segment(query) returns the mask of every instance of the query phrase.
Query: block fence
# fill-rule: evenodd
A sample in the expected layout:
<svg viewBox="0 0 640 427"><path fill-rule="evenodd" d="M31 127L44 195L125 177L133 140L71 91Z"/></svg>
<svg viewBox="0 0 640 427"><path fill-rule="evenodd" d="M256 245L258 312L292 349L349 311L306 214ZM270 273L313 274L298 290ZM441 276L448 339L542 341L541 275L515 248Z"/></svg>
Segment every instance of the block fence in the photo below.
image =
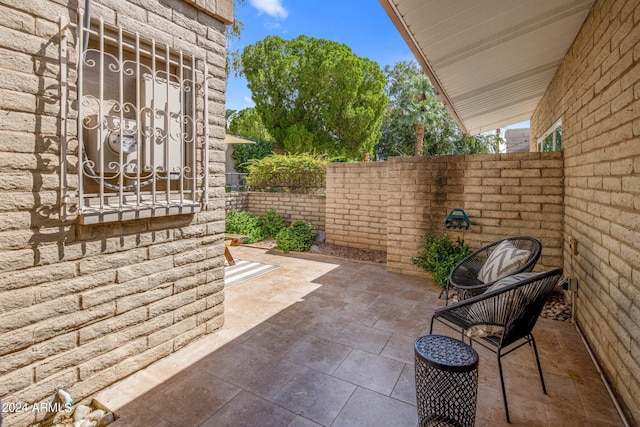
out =
<svg viewBox="0 0 640 427"><path fill-rule="evenodd" d="M526 235L539 239L543 248L541 258L536 269L541 270L562 266L563 184L563 164L561 153L512 153L510 154L393 158L388 163L387 268L392 271L423 274L422 270L412 264L411 260L419 251L424 233L438 234L446 232L453 239L461 237L475 250L491 242L510 236ZM446 231L445 218L453 208L462 208L473 223L469 231Z"/></svg>
<svg viewBox="0 0 640 427"><path fill-rule="evenodd" d="M258 192L250 192L248 200L248 210L259 215L269 209L273 209L280 214L284 216L290 222L298 220L310 223L320 230L325 230L325 195L307 194L275 193Z"/></svg>
<svg viewBox="0 0 640 427"><path fill-rule="evenodd" d="M227 192L225 200L225 213L232 210L239 211L245 211L249 210L249 192Z"/></svg>
<svg viewBox="0 0 640 427"><path fill-rule="evenodd" d="M326 181L326 241L331 244L366 249L387 251L387 238L388 188L393 188L393 184L388 179L388 164L380 162L366 162L362 163L333 163L328 165Z"/></svg>
<svg viewBox="0 0 640 427"><path fill-rule="evenodd" d="M387 270L414 274L427 274L410 262L420 249L424 233L438 234L446 232L454 239L461 236L474 250L505 237L523 235L535 237L541 241L543 248L537 270L549 269L562 266L563 188L563 162L561 152L551 153L516 153L506 154L424 157L397 157L385 162L347 163L334 163L327 165L326 196L271 193L246 193L249 211L256 213L272 208L290 220L305 220L325 230L327 243L356 248L387 251ZM474 224L468 232L445 230L445 218L453 208L463 208ZM227 207L240 196L227 195Z"/></svg>

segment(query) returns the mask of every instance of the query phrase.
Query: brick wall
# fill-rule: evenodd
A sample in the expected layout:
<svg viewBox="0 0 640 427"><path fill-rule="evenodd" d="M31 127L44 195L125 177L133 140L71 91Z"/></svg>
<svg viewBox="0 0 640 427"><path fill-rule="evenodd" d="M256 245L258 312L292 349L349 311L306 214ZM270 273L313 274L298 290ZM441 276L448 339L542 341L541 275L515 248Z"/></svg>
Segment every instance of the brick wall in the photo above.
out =
<svg viewBox="0 0 640 427"><path fill-rule="evenodd" d="M554 268L562 266L563 175L561 153L511 153L513 154L393 158L386 162L356 163L330 163L327 170L326 206L324 197L273 193L249 193L249 211L256 213L272 208L288 217L325 225L327 243L344 246L387 251L387 266L388 270L418 274L426 273L412 264L411 259L419 252L423 233L445 233L444 220L452 208L463 208L473 223L471 230L464 232L447 231L452 238L463 237L472 248L476 249L501 238L520 235L533 236L541 241L543 249L537 270Z"/></svg>
<svg viewBox="0 0 640 427"><path fill-rule="evenodd" d="M0 93L0 180L2 188L0 210L0 394L4 402L36 403L47 400L58 386L68 387L76 400L91 394L220 327L223 322L224 146L225 25L221 22L230 20L231 0L217 0L214 12L193 1L197 8L181 0L168 0L163 2L95 0L92 6L93 18L103 17L106 25L120 24L147 37L154 37L184 51L207 59L210 65L210 192L210 204L197 214L83 226L72 216L64 222L59 216L60 126L66 126L72 134L75 124L73 109L64 123L59 115L59 18L76 22L75 3L39 0L29 2L7 1L0 4ZM5 425L28 425L35 415L29 412L21 415L5 414ZM73 60L69 68L70 97L75 96L74 81L77 71ZM73 169L78 159L69 154L69 169ZM77 184L77 177L70 175L70 185ZM74 46L69 46L72 59Z"/></svg>
<svg viewBox="0 0 640 427"><path fill-rule="evenodd" d="M640 314L638 298L640 290L640 133L640 47L640 1L598 0L594 6L532 118L532 144L558 119L562 118L565 185L565 209L563 240L574 238L578 241L578 255L571 256L568 244L564 244L564 267L566 274L577 279L576 304L576 318L605 373L633 423L640 424Z"/></svg>
<svg viewBox="0 0 640 427"><path fill-rule="evenodd" d="M447 231L453 239L461 236L474 250L505 237L523 235L534 237L541 241L543 248L542 255L536 269L543 270L561 266L562 192L562 159L559 153L513 153L511 154L392 158L389 163L387 268L392 271L423 274L423 270L411 264L411 260L419 251L424 233L439 234L445 232L445 219L451 209L462 208L473 222L470 231Z"/></svg>
<svg viewBox="0 0 640 427"><path fill-rule="evenodd" d="M239 211L245 211L249 209L249 199L250 193L246 192L232 192L234 191L226 193L225 198L225 213L232 210Z"/></svg>
<svg viewBox="0 0 640 427"><path fill-rule="evenodd" d="M248 193L248 205L247 210L253 213L260 215L269 209L274 209L278 214L283 215L290 222L298 220L310 223L320 230L325 230L325 196L323 195L259 192Z"/></svg>
<svg viewBox="0 0 640 427"><path fill-rule="evenodd" d="M338 245L365 249L382 250L387 250L387 218L388 208L387 204L388 192L387 188L391 188L395 184L387 177L387 163L370 162L362 163L330 163L327 168L326 189L326 235L327 243Z"/></svg>

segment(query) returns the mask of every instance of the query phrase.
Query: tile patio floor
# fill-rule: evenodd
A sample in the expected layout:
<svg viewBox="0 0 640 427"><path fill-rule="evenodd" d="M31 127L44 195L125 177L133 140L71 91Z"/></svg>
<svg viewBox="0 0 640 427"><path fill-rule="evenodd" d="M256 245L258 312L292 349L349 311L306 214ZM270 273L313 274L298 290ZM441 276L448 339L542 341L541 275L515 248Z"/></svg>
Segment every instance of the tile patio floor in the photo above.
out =
<svg viewBox="0 0 640 427"><path fill-rule="evenodd" d="M418 421L415 400L413 341L420 335L426 334L433 308L443 304L438 298L438 288L423 278L386 272L384 265L361 264L327 258L285 255L249 247L232 247L234 257L277 265L281 268L226 290L225 326L218 332L204 337L98 394L97 399L121 417L113 427L190 426L416 426ZM505 378L513 426L619 426L623 424L574 326L569 323L540 319L534 331L538 343L548 395L542 393L532 352L526 346L503 358ZM476 426L506 426L495 355L480 348L478 404ZM434 332L455 335L454 331L441 327Z"/></svg>

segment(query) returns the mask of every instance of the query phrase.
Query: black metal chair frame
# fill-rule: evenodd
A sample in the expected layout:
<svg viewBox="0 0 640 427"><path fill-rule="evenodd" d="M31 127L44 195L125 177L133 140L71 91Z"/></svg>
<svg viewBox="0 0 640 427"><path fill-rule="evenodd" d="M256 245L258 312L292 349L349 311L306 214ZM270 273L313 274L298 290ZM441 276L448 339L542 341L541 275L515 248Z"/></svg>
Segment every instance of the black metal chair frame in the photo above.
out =
<svg viewBox="0 0 640 427"><path fill-rule="evenodd" d="M541 244L537 239L525 236L519 236L517 237L511 237L494 242L479 249L458 263L452 271L446 286L445 294L446 300L445 304L448 304L450 287L452 287L458 290L458 295L461 300L482 293L499 279L491 282L483 283L477 277L479 272L495 248L506 239L517 248L529 250L531 254L530 258L525 264L509 275L532 271L540 257L541 253Z"/></svg>
<svg viewBox="0 0 640 427"><path fill-rule="evenodd" d="M531 277L496 290L492 290L441 308L437 309L431 320L430 333L432 333L435 319L454 329L461 331L463 342L465 338L465 331L472 326L481 325L489 325L503 328L501 332L495 335L469 338L471 346L475 342L495 353L497 357L504 405L507 422L510 422L501 358L526 344L532 344L543 391L546 395L546 389L536 344L532 331L535 324L548 298L563 274L563 269L555 269L542 273L538 273Z"/></svg>

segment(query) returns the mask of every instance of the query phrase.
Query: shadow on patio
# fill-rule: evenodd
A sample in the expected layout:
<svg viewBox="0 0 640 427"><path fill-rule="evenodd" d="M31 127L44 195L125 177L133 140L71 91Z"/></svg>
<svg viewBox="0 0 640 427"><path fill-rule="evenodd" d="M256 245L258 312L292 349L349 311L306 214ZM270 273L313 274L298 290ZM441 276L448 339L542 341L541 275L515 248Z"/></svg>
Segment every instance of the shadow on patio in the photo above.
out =
<svg viewBox="0 0 640 427"><path fill-rule="evenodd" d="M413 341L422 334L426 334L433 309L444 302L438 299L439 288L423 278L387 272L384 266L307 256L284 255L250 247L233 247L234 257L277 265L281 268L226 290L225 326L221 330L195 342L98 394L97 399L121 417L113 426L414 426L418 423L415 400ZM524 347L504 359L506 383L513 425L544 426L623 425L575 327L569 323L540 319L535 329L548 395L542 393L532 353ZM482 348L477 348L480 355L477 426L506 425L495 356ZM440 326L435 332L458 335Z"/></svg>

